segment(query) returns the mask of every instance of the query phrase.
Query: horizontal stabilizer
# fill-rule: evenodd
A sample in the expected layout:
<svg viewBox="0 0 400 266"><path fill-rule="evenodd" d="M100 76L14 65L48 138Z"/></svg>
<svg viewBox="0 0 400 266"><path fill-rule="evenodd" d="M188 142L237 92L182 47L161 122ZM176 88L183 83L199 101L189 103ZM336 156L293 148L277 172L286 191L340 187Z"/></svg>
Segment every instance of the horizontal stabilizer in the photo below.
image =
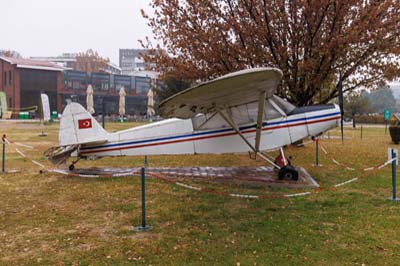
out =
<svg viewBox="0 0 400 266"><path fill-rule="evenodd" d="M45 151L44 154L45 158L55 165L58 166L65 163L67 160L71 155L71 154L77 150L79 145L72 145L68 146L60 146L52 147Z"/></svg>

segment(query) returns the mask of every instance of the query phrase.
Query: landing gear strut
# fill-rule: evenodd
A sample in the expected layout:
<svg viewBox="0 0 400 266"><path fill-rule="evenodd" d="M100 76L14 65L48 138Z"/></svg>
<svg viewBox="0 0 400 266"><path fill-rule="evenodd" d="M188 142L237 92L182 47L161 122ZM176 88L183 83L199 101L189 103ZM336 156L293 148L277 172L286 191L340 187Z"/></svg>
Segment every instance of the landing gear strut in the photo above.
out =
<svg viewBox="0 0 400 266"><path fill-rule="evenodd" d="M273 161L269 158L261 153L259 149L260 147L261 134L263 126L263 119L265 102L266 96L266 92L264 91L259 94L259 105L258 110L256 132L255 145L249 142L247 138L243 136L243 133L230 114L226 109L221 108L217 109L219 114L236 132L253 152L260 157L268 162L279 170L278 175L281 180L283 179L298 180L298 172L294 167L290 165L289 159L284 156L283 150L284 149L280 148L280 155Z"/></svg>
<svg viewBox="0 0 400 266"><path fill-rule="evenodd" d="M279 180L290 180L297 181L298 179L298 172L295 167L294 168L291 164L290 157L286 158L283 152L283 149L280 149L280 154L276 158L274 163L280 167L279 171L278 172L278 176Z"/></svg>

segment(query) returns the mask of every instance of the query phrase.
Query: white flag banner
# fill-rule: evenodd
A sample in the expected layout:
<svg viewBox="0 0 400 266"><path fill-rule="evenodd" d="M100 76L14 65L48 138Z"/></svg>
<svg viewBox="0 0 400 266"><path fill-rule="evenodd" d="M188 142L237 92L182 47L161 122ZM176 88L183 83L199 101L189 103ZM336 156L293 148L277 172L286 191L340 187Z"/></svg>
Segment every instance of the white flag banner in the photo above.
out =
<svg viewBox="0 0 400 266"><path fill-rule="evenodd" d="M43 120L45 121L49 121L50 119L50 108L48 95L41 93L41 99L43 115Z"/></svg>

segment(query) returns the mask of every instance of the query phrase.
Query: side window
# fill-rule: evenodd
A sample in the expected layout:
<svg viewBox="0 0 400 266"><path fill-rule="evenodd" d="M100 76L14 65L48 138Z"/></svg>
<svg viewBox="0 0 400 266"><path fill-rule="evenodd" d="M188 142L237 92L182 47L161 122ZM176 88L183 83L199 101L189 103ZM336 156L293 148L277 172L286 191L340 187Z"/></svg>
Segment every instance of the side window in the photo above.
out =
<svg viewBox="0 0 400 266"><path fill-rule="evenodd" d="M250 121L249 113L246 105L242 105L233 107L230 108L233 121L238 125L249 123Z"/></svg>
<svg viewBox="0 0 400 266"><path fill-rule="evenodd" d="M250 103L232 107L230 107L229 111L232 118L235 123L239 126L247 124L252 124L256 123L258 114L258 101ZM221 128L231 127L218 113L214 112L215 113L203 114L197 114L192 120L194 130L201 130ZM263 120L270 120L282 117L282 114L278 112L268 100L266 100L265 103L264 115Z"/></svg>
<svg viewBox="0 0 400 266"><path fill-rule="evenodd" d="M9 84L11 87L12 83L12 72L10 69L9 74Z"/></svg>
<svg viewBox="0 0 400 266"><path fill-rule="evenodd" d="M202 114L197 114L196 116L192 118L193 128L196 129L200 129L202 126L207 120L207 119L206 115Z"/></svg>
<svg viewBox="0 0 400 266"><path fill-rule="evenodd" d="M193 128L196 130L203 130L220 128L224 128L229 127L228 123L217 113L210 113L210 114L203 115L205 114L199 114L192 118Z"/></svg>
<svg viewBox="0 0 400 266"><path fill-rule="evenodd" d="M255 122L257 121L258 111L258 102L254 102L252 103L246 104L249 120L249 122Z"/></svg>
<svg viewBox="0 0 400 266"><path fill-rule="evenodd" d="M243 105L247 110L246 109L247 116L242 116L243 120L239 122L235 120L239 125L245 123L254 123L257 121L258 111L258 102L252 102L254 103L249 103L245 105ZM265 102L264 116L264 120L269 120L277 118L282 117L282 116L272 105L267 99Z"/></svg>
<svg viewBox="0 0 400 266"><path fill-rule="evenodd" d="M7 73L5 70L3 77L3 83L5 87L7 84Z"/></svg>
<svg viewBox="0 0 400 266"><path fill-rule="evenodd" d="M226 122L218 113L214 113L208 120L204 125L202 128L204 129L208 129L223 128L229 127L228 123L226 123Z"/></svg>
<svg viewBox="0 0 400 266"><path fill-rule="evenodd" d="M269 120L277 118L282 117L282 116L272 105L267 99L265 102L264 118L267 120Z"/></svg>

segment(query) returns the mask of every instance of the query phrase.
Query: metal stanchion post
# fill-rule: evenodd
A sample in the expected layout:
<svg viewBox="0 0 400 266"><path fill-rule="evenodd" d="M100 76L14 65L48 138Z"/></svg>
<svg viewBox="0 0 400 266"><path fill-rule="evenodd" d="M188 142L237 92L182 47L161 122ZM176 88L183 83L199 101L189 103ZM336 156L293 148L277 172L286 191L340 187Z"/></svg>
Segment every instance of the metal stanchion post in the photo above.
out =
<svg viewBox="0 0 400 266"><path fill-rule="evenodd" d="M318 167L323 165L319 164L319 138L315 138L315 142L316 146L315 144L316 149L315 152L315 164L313 164L313 166Z"/></svg>
<svg viewBox="0 0 400 266"><path fill-rule="evenodd" d="M395 159L392 162L392 198L390 200L394 201L398 201L400 200L398 197L397 199L396 190L396 158L397 156L394 150L395 149L391 149L391 155L392 159Z"/></svg>
<svg viewBox="0 0 400 266"><path fill-rule="evenodd" d="M360 132L361 136L361 141L363 137L363 126L361 124L361 134Z"/></svg>
<svg viewBox="0 0 400 266"><path fill-rule="evenodd" d="M6 173L5 172L5 151L6 147L5 146L6 142L5 140L6 136L5 133L2 137L2 174Z"/></svg>
<svg viewBox="0 0 400 266"><path fill-rule="evenodd" d="M137 230L135 231L147 231L151 229L151 226L147 225L146 224L146 216L145 197L145 169L143 166L141 169L141 193L142 213L141 226L137 226L135 229Z"/></svg>
<svg viewBox="0 0 400 266"><path fill-rule="evenodd" d="M396 198L396 160L393 160L392 163L392 199L395 200ZM393 150L392 151L392 159L395 159L396 156Z"/></svg>
<svg viewBox="0 0 400 266"><path fill-rule="evenodd" d="M316 142L316 166L319 166L318 155L318 141L319 141L317 137Z"/></svg>

